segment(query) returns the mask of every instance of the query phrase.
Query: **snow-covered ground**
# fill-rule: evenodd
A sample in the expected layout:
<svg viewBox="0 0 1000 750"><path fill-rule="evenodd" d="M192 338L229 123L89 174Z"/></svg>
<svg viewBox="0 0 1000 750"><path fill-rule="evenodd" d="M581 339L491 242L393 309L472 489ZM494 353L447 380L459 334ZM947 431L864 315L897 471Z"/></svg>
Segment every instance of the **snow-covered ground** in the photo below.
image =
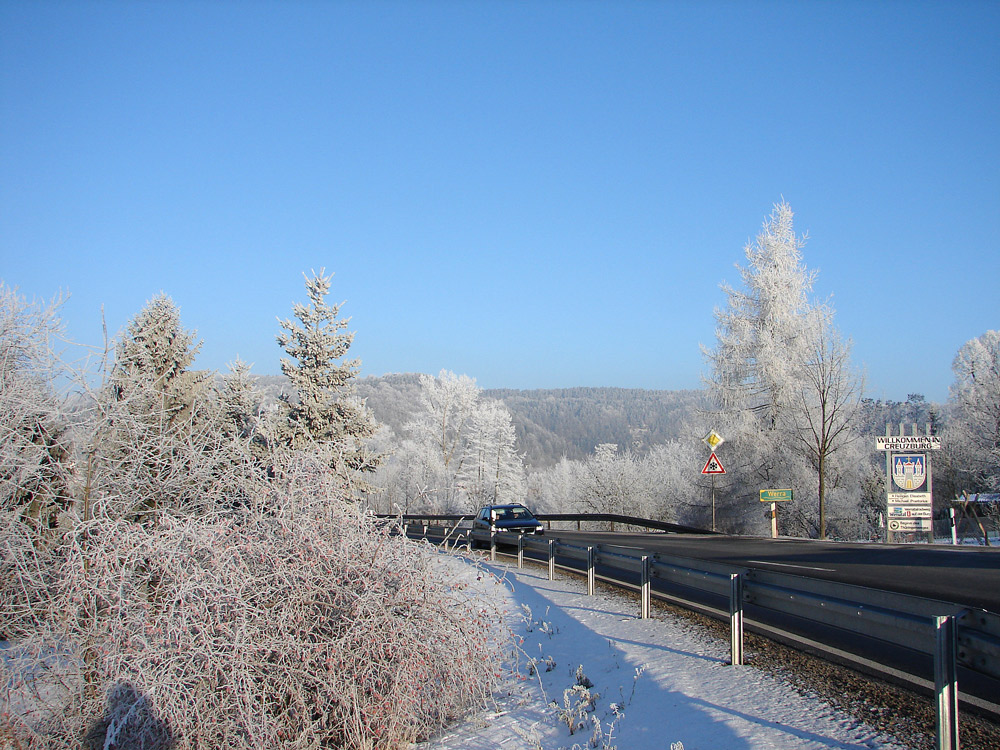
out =
<svg viewBox="0 0 1000 750"><path fill-rule="evenodd" d="M685 621L658 614L647 620L638 619L638 597L602 591L588 598L584 581L557 573L557 581L547 581L547 570L498 562L479 569L470 561L445 563L465 569L463 575L486 592L505 597L510 624L519 643L495 706L413 748L417 750L547 750L597 748L627 750L800 750L816 748L902 748L901 744L815 698L807 697L752 666L733 667L728 664L728 642L720 642ZM579 727L571 735L569 724Z"/></svg>

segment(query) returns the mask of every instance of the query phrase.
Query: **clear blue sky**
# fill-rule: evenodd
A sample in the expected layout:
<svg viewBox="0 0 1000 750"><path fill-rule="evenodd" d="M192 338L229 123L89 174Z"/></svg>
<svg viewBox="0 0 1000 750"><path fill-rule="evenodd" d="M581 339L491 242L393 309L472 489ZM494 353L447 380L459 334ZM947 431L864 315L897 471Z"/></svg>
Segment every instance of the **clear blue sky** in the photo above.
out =
<svg viewBox="0 0 1000 750"><path fill-rule="evenodd" d="M993 2L32 2L0 2L0 277L30 297L70 292L64 315L73 338L93 345L101 341L101 306L114 333L161 289L179 305L184 325L205 341L197 365L220 370L238 355L262 374L278 373L277 321L305 296L301 272L323 268L336 273L332 296L350 318L363 373L454 371L471 375L484 387L624 386L668 389L698 387L705 367L698 344L714 344L713 308L724 304L720 281L736 282L743 247L782 196L794 207L808 266L819 270L817 294L833 297L839 327L854 340L855 362L867 370L870 396L904 399L910 391L945 400L955 351L967 340L1000 325L1000 4Z"/></svg>

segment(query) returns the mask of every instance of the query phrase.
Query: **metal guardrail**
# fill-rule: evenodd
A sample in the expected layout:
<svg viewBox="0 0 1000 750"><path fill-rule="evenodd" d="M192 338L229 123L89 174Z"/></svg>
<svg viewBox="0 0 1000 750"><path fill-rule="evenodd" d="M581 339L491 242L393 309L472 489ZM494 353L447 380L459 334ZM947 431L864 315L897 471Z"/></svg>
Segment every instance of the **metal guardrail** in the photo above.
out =
<svg viewBox="0 0 1000 750"><path fill-rule="evenodd" d="M718 532L683 525L618 514L590 513L588 514L534 514L537 519L550 525L553 522L601 522L611 524L612 530L615 524L645 528L674 533L716 535ZM377 514L376 517L384 519L400 519L404 522L421 522L440 521L458 523L474 519L474 514L404 514L400 515L386 514Z"/></svg>
<svg viewBox="0 0 1000 750"><path fill-rule="evenodd" d="M596 565L639 574L640 618L650 617L650 581L655 578L729 598L731 664L743 665L744 605L748 604L902 646L934 658L938 750L958 750L958 665L994 679L1000 679L1000 614L967 608L956 604L853 585L757 569L735 567L711 561L646 552L637 548L602 544L581 546L539 536L472 530L468 539L489 545L491 559L495 559L497 543L517 546L518 567L522 567L525 549L541 552L547 561L550 580L554 578L556 556L583 562L586 570L588 595L593 595Z"/></svg>

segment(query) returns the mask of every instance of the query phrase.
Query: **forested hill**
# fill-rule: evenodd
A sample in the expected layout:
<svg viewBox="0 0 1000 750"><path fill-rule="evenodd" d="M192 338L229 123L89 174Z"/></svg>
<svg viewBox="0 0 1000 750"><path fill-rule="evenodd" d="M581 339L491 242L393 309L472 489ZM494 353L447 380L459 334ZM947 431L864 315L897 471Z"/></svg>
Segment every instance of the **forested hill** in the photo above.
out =
<svg viewBox="0 0 1000 750"><path fill-rule="evenodd" d="M539 468L554 464L562 458L583 459L600 443L613 443L641 454L654 445L675 438L692 436L698 411L709 409L702 390L652 390L605 387L579 387L566 389L489 389L482 392L484 397L503 401L511 413L517 435L517 450L523 454L528 467ZM400 435L402 426L414 415L419 403L419 374L407 373L357 378L355 390L359 397L366 400L378 420ZM885 425L918 425L920 432L928 422L936 426L945 407L928 402L919 394L910 394L905 402L864 399L858 429L865 435L884 435ZM278 393L289 390L284 376L261 376L256 381L267 402L276 401Z"/></svg>
<svg viewBox="0 0 1000 750"><path fill-rule="evenodd" d="M693 423L696 412L705 408L704 392L692 390L669 391L602 387L580 387L565 389L529 390L498 389L484 390L484 397L502 400L511 412L517 433L519 450L523 451L528 466L544 466L555 462L564 456L573 459L583 459L600 443L613 443L641 454L652 446L686 434L685 423Z"/></svg>
<svg viewBox="0 0 1000 750"><path fill-rule="evenodd" d="M517 434L517 446L529 468L540 468L556 463L563 457L581 459L592 453L597 444L613 443L642 455L654 445L676 438L700 438L699 427L704 428L703 420L697 419L698 413L710 410L703 390L653 390L606 387L578 387L565 389L484 389L482 395L486 398L502 400L511 413ZM378 419L398 433L417 408L420 388L418 373L363 377L357 381L356 394L366 400ZM936 426L945 407L926 401L921 394L910 394L905 402L864 399L857 428L864 435L884 434L885 425L918 424L920 431L928 423Z"/></svg>
<svg viewBox="0 0 1000 750"><path fill-rule="evenodd" d="M601 443L613 443L642 453L651 446L684 434L683 424L704 405L702 391L662 391L602 387L580 388L537 390L487 389L482 392L483 397L503 401L511 413L517 434L517 450L523 454L528 467L540 467L554 464L563 457L582 459ZM397 432L415 411L419 402L419 374L390 374L360 378L356 384L356 395L365 399L377 418Z"/></svg>

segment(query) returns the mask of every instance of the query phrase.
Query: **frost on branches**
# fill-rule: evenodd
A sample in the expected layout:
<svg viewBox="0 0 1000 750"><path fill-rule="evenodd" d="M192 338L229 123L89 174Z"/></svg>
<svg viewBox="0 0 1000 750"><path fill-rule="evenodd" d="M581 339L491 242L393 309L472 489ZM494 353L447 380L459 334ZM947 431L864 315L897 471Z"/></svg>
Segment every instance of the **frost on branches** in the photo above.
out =
<svg viewBox="0 0 1000 750"><path fill-rule="evenodd" d="M380 495L375 501L383 512L425 512L438 513L467 512L487 503L520 502L524 499L525 480L523 458L516 450L516 436L511 414L502 402L482 398L481 390L472 377L442 370L437 377L420 375L420 404L417 414L403 428L404 434L394 447L391 456L380 468L372 482L380 487Z"/></svg>
<svg viewBox="0 0 1000 750"><path fill-rule="evenodd" d="M859 494L856 469L862 458L851 448L856 445L862 382L850 365L850 347L833 328L831 306L810 299L816 272L807 270L802 260L803 240L794 234L792 209L784 202L777 204L756 240L745 247L746 267L741 267L742 289L722 285L729 303L717 313L716 347L704 352L712 370L707 380L709 395L717 407L718 430L727 437L728 473L719 488L732 531L764 526L755 500L759 489L789 487L796 490L796 502L782 509L782 533L825 537L828 514L842 535L855 537Z"/></svg>
<svg viewBox="0 0 1000 750"><path fill-rule="evenodd" d="M48 600L49 565L60 531L69 523L73 504L71 463L73 446L68 424L60 409L60 400L53 386L54 377L62 372L55 347L61 336L58 298L49 303L29 302L0 281L0 640L14 637L33 628Z"/></svg>
<svg viewBox="0 0 1000 750"><path fill-rule="evenodd" d="M53 395L48 341L57 329L50 308L32 307L5 293L0 296L0 339L4 435L0 453L0 746L23 748L318 748L389 748L427 735L486 700L498 672L497 611L441 574L431 550L393 534L351 499L343 475L331 467L329 446L310 441L275 448L244 365L238 361L219 388L210 374L189 371L197 346L169 299L161 294L139 313L114 347L116 363L95 393L91 377L80 377L84 406L65 419L67 405Z"/></svg>
<svg viewBox="0 0 1000 750"><path fill-rule="evenodd" d="M122 519L98 519L78 527L66 540L56 607L67 615L18 645L18 654L60 654L52 684L43 683L43 700L28 701L25 690L38 688L38 660L7 658L0 672L4 710L21 707L21 714L6 715L0 725L26 748L76 748L82 736L94 747L144 747L239 748L308 747L387 748L428 735L487 698L498 670L493 629L500 615L446 581L433 564L434 552L380 528L356 505L331 497L327 469L305 461L280 480L262 508L199 519L160 515L155 524L138 525Z"/></svg>
<svg viewBox="0 0 1000 750"><path fill-rule="evenodd" d="M371 472L378 466L378 458L367 451L366 442L377 430L377 424L369 410L353 396L352 384L360 366L360 360L345 360L355 334L345 331L350 319L339 318L340 304L331 305L325 300L330 288L332 276L324 276L322 271L305 280L309 304L294 303L293 310L298 323L289 319L279 320L284 332L277 336L277 341L290 357L281 359L281 369L295 389L296 398L282 397L280 417L275 424L275 437L278 443L296 451L318 446L332 456L335 467L348 479L355 472Z"/></svg>
<svg viewBox="0 0 1000 750"><path fill-rule="evenodd" d="M945 439L946 455L956 492L1000 492L1000 331L990 330L964 344L958 352L953 362L954 382L951 388L952 418Z"/></svg>

